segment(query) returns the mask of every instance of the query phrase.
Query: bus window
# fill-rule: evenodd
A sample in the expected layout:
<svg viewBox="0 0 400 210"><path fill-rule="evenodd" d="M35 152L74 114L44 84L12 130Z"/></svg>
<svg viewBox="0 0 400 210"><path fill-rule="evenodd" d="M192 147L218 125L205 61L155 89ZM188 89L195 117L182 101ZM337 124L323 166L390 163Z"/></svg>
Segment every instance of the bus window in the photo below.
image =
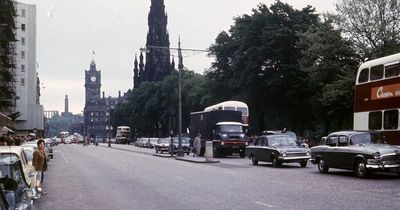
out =
<svg viewBox="0 0 400 210"><path fill-rule="evenodd" d="M363 69L362 69L359 75L358 81L359 83L363 83L368 81L369 71L369 69L367 68Z"/></svg>
<svg viewBox="0 0 400 210"><path fill-rule="evenodd" d="M370 76L371 81L378 80L383 78L383 65L377 65L379 66L375 66L371 67Z"/></svg>
<svg viewBox="0 0 400 210"><path fill-rule="evenodd" d="M389 111L384 111L384 129L398 129L398 123L399 111L397 110L387 110Z"/></svg>
<svg viewBox="0 0 400 210"><path fill-rule="evenodd" d="M369 115L369 119L368 128L371 130L380 130L382 127L382 112L378 111L379 112L370 112Z"/></svg>
<svg viewBox="0 0 400 210"><path fill-rule="evenodd" d="M247 108L239 107L237 107L237 111L241 111L243 116L248 116L248 111L247 113L248 109Z"/></svg>
<svg viewBox="0 0 400 210"><path fill-rule="evenodd" d="M229 110L236 111L235 107L227 106L226 107L225 105L224 110Z"/></svg>
<svg viewBox="0 0 400 210"><path fill-rule="evenodd" d="M400 73L400 66L398 62L397 64L389 65L385 67L385 78L388 78L398 76Z"/></svg>

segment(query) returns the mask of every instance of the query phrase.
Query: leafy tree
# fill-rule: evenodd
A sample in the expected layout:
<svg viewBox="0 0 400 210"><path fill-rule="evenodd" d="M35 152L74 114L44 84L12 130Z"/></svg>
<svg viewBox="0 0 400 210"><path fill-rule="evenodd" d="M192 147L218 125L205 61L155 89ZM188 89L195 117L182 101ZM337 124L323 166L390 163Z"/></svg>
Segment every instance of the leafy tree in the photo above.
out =
<svg viewBox="0 0 400 210"><path fill-rule="evenodd" d="M300 68L305 74L303 79L303 83L307 90L304 94L307 96L308 103L312 109L312 115L308 118L313 124L318 126L321 134L325 134L333 130L346 129L351 129L353 112L355 74L357 70L358 58L352 48L351 42L342 38L340 30L335 30L331 19L327 17L326 21L313 25L307 32L300 34L299 46L302 50L302 58L300 62Z"/></svg>
<svg viewBox="0 0 400 210"><path fill-rule="evenodd" d="M127 124L141 136L168 136L171 128L176 134L178 123L178 76L177 71L174 71L160 82L142 83L138 88L133 90L132 94L128 99L127 103L118 104L112 117L112 123L114 127L120 125ZM207 97L204 90L204 77L191 71L185 70L182 73L182 131L185 132L185 128L189 127L190 121L190 112L199 111L204 106L202 100Z"/></svg>
<svg viewBox="0 0 400 210"><path fill-rule="evenodd" d="M354 46L358 53L367 59L371 59L395 53L400 50L400 0L340 0L336 5L337 16L336 17L336 23L346 36L354 42Z"/></svg>
<svg viewBox="0 0 400 210"><path fill-rule="evenodd" d="M211 47L211 53L217 57L211 68L206 74L208 79L212 82L209 87L212 98L222 100L233 99L242 100L250 106L250 122L255 132L265 129L278 129L285 127L300 131L309 112L307 104L298 81L303 72L298 71L298 63L301 57L300 49L297 45L299 38L298 33L307 31L309 27L319 21L318 16L312 7L308 6L299 11L286 4L278 1L268 8L265 4L259 4L252 15L244 15L237 17L228 32L221 32L216 39L215 43ZM304 110L301 113L294 110Z"/></svg>

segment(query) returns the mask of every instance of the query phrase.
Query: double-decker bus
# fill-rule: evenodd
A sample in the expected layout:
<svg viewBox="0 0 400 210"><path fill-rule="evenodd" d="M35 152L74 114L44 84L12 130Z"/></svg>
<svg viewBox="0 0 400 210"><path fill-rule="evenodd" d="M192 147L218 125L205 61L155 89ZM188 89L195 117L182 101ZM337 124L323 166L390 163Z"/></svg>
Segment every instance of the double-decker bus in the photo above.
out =
<svg viewBox="0 0 400 210"><path fill-rule="evenodd" d="M355 90L354 111L354 130L373 130L382 131L387 138L387 143L400 145L400 129L399 125L400 97L400 53L365 62L359 68L357 73Z"/></svg>
<svg viewBox="0 0 400 210"><path fill-rule="evenodd" d="M116 143L119 144L123 144L130 143L130 127L128 126L119 126L117 127L116 136Z"/></svg>
<svg viewBox="0 0 400 210"><path fill-rule="evenodd" d="M249 112L247 104L243 102L237 101L225 101L205 108L204 111L221 110L226 110L241 111L242 113L242 123L246 125L248 125Z"/></svg>

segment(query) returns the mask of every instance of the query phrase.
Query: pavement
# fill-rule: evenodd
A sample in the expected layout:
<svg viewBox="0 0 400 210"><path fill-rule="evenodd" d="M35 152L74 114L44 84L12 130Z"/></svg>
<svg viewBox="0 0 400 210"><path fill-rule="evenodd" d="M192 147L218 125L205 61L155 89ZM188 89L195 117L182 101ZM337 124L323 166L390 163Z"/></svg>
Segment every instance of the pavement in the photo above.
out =
<svg viewBox="0 0 400 210"><path fill-rule="evenodd" d="M133 145L117 144L111 144L111 149L115 149L120 150L132 152L149 155L151 155L162 158L175 158L176 160L189 162L196 163L218 163L221 161L217 160L212 159L214 158L198 157L200 156L193 157L193 154L187 155L183 154L183 156L177 156L176 154L172 155L168 153L162 153L164 154L156 153L155 154L155 150L147 148L140 148ZM99 146L106 147L108 147L108 143L99 143ZM95 145L90 145L93 146Z"/></svg>

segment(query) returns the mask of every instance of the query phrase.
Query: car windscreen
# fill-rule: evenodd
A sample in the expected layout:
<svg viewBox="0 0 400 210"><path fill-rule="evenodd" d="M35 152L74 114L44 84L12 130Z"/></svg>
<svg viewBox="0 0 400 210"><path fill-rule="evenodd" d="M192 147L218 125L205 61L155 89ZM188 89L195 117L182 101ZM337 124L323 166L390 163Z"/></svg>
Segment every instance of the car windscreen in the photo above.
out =
<svg viewBox="0 0 400 210"><path fill-rule="evenodd" d="M188 141L191 139L187 138L181 138L181 142L182 144L186 144L190 142ZM175 137L173 142L177 144L179 143L179 138L177 137Z"/></svg>
<svg viewBox="0 0 400 210"><path fill-rule="evenodd" d="M220 125L217 131L218 132L242 132L242 126L238 125Z"/></svg>
<svg viewBox="0 0 400 210"><path fill-rule="evenodd" d="M365 133L363 134L358 134L351 136L351 144L355 145L358 144L375 144L384 143L385 141L385 136L379 133Z"/></svg>
<svg viewBox="0 0 400 210"><path fill-rule="evenodd" d="M295 141L291 136L287 135L283 136L269 136L268 139L268 145L273 147L286 146L296 146L296 142Z"/></svg>

